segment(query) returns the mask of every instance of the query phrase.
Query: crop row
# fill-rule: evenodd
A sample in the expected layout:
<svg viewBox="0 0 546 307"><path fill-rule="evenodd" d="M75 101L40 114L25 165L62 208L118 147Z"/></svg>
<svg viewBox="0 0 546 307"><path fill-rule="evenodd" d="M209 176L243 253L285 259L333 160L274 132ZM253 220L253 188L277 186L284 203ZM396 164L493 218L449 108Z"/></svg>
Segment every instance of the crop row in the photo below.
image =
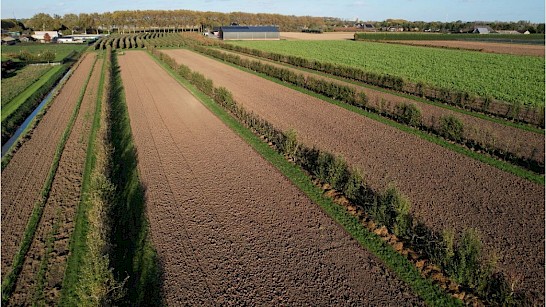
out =
<svg viewBox="0 0 546 307"><path fill-rule="evenodd" d="M167 33L159 32L155 32L151 33L127 34L118 34L109 36L101 39L94 43L94 50L105 50L109 46L115 50L116 49L145 48L146 44L144 43L148 41L150 42L163 37L167 35Z"/></svg>
<svg viewBox="0 0 546 307"><path fill-rule="evenodd" d="M223 48L326 73L384 88L409 94L452 105L544 127L544 62L537 58L469 52L420 48L409 46L397 46L369 43L365 46L346 44L351 42L298 42L281 42L265 44L261 42L241 42L219 45Z"/></svg>
<svg viewBox="0 0 546 307"><path fill-rule="evenodd" d="M293 132L282 132L255 114L247 111L232 98L232 94L226 88L215 88L212 81L201 74L193 71L187 66L178 64L167 55L152 48L152 53L181 76L189 81L228 111L239 121L259 135L263 136L273 144L279 152L290 157L299 166L323 182L327 182L337 190L342 192L351 203L355 204L373 218L376 223L384 226L439 266L454 280L466 287L473 289L484 301L494 304L509 304L523 298L512 292L503 275L496 272L493 263L487 261L481 250L481 242L476 232L472 230L466 230L460 238L456 238L452 232L446 231L441 234L432 231L410 214L410 203L393 186L384 191L375 191L364 182L358 170L350 169L342 158L306 145L299 142Z"/></svg>
<svg viewBox="0 0 546 307"><path fill-rule="evenodd" d="M216 49L203 47L195 45L192 49L205 54L229 62L266 75L328 97L381 115L405 124L431 133L475 150L485 151L497 157L539 173L543 172L544 166L542 162L531 158L516 155L497 148L492 145L465 138L463 123L455 116L443 116L438 119L438 124L425 125L421 118L421 111L413 104L402 103L392 110L382 107L378 104L369 103L369 99L364 92L357 92L354 87L343 85L333 81L297 73L289 69L275 66L255 60L244 59L237 55L222 52ZM387 102L383 100L383 104Z"/></svg>

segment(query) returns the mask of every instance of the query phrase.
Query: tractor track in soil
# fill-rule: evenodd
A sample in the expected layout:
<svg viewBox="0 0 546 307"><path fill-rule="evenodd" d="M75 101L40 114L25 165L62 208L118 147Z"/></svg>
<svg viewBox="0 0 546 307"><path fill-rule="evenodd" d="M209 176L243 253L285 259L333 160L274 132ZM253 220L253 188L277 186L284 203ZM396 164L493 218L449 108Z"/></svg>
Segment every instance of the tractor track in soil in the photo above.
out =
<svg viewBox="0 0 546 307"><path fill-rule="evenodd" d="M523 179L421 139L412 135L291 89L188 50L164 50L166 54L172 56L178 63L183 64L213 80L215 85L225 87L233 93L234 99L248 110L252 111L282 130L295 129L302 142L343 156L349 164L362 170L366 181L372 188L382 190L392 182L412 201L412 213L432 229L440 232L450 228L460 233L464 228L477 228L481 234L486 251L497 255L499 268L511 277L519 277L521 281L520 288L530 292L540 301L544 301L544 186Z"/></svg>
<svg viewBox="0 0 546 307"><path fill-rule="evenodd" d="M69 243L75 224L74 218L76 210L80 202L83 173L92 122L97 99L102 64L102 60L97 60L87 86L79 111L60 159L58 168L53 181L50 194L44 207L44 211L30 248L23 263L23 267L10 302L11 305L30 305L37 301L49 306L58 304L69 251ZM39 274L40 268L45 265L44 271ZM39 285L42 278L43 284Z"/></svg>
<svg viewBox="0 0 546 307"><path fill-rule="evenodd" d="M156 250L164 273L163 290L165 301L168 305L223 305L227 304L274 305L349 305L353 304L390 305L423 305L422 301L414 296L409 288L389 271L382 262L365 250L295 187L280 173L218 119L144 52L128 51L119 60L131 126L138 156L138 168L145 191L146 213L150 223L151 240Z"/></svg>
<svg viewBox="0 0 546 307"><path fill-rule="evenodd" d="M84 55L71 77L67 81L39 123L29 135L28 138L17 151L10 162L2 172L2 204L1 208L2 218L1 234L2 238L1 250L2 256L2 279L10 272L13 259L18 250L29 219L35 204L41 197L40 193L50 169L59 140L67 124L76 104L82 86L86 79L94 61L94 57L90 55Z"/></svg>

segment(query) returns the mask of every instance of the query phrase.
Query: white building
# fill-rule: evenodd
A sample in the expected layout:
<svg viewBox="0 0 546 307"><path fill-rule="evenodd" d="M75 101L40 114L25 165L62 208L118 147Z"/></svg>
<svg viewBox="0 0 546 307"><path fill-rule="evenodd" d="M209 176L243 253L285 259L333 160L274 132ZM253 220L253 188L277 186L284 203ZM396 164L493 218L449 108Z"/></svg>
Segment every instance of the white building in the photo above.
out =
<svg viewBox="0 0 546 307"><path fill-rule="evenodd" d="M45 41L45 35L48 34L51 40L51 41L55 40L60 36L58 31L35 31L32 37L36 39L36 40Z"/></svg>

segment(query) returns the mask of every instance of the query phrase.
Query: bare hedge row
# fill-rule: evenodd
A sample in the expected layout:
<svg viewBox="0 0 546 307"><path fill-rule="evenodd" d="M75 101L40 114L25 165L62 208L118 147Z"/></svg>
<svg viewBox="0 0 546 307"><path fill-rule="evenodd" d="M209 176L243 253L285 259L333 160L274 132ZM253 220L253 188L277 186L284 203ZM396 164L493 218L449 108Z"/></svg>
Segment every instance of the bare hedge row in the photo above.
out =
<svg viewBox="0 0 546 307"><path fill-rule="evenodd" d="M368 103L368 98L364 92L356 92L353 87L342 85L338 83L297 73L289 69L279 67L255 60L244 59L237 55L223 52L217 49L204 47L199 45L193 45L192 49L207 55L262 73L280 80L328 97L381 115L407 125L412 126L475 150L483 151L514 164L524 167L538 173L544 173L544 164L538 160L520 156L500 149L488 144L465 138L464 133L464 125L456 116L440 116L438 125L425 125L421 118L421 111L413 104L400 104L392 111Z"/></svg>
<svg viewBox="0 0 546 307"><path fill-rule="evenodd" d="M488 304L499 305L521 304L525 298L523 294L513 292L503 274L496 271L494 262L488 261L481 248L482 244L477 232L471 229L465 230L460 237L456 238L453 231L445 231L441 234L432 231L410 214L411 203L393 185L384 191L375 191L365 183L360 171L349 167L343 158L299 142L294 131L283 132L255 114L247 111L233 99L232 94L224 87L214 87L212 80L199 73L191 71L189 67L177 64L174 59L152 48L151 53L157 57L180 75L213 99L240 122L260 136L265 136L281 154L291 157L295 163L313 176L330 185L345 195L349 201L363 209L377 223L386 227L420 253L442 268L451 278L470 290L474 289L475 293Z"/></svg>
<svg viewBox="0 0 546 307"><path fill-rule="evenodd" d="M466 92L453 89L443 88L427 84L421 82L415 83L405 80L400 77L370 72L357 68L337 64L318 61L294 56L278 54L240 46L225 43L218 45L222 48L252 55L309 69L315 70L396 91L402 92L455 106L523 122L542 127L544 127L544 108L504 102L488 97L480 97Z"/></svg>

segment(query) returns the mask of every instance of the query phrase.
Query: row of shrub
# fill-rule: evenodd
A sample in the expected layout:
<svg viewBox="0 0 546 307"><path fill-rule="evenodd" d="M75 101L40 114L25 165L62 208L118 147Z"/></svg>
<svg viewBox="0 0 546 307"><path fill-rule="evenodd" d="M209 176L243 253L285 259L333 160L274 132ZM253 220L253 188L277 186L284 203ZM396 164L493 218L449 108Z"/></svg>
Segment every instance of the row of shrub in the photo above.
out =
<svg viewBox="0 0 546 307"><path fill-rule="evenodd" d="M109 305L123 295L123 286L114 279L112 270L110 266L109 255L111 251L110 234L112 223L108 215L114 202L114 192L115 188L108 176L112 167L111 150L109 131L110 101L112 94L112 79L113 75L112 54L112 48L107 46L103 74L104 74L102 94L100 108L95 111L100 113L100 121L92 152L94 164L91 171L89 184L81 205L87 208L87 223L85 239L85 254L78 270L79 274L73 297L65 297L65 303L89 306L98 306Z"/></svg>
<svg viewBox="0 0 546 307"><path fill-rule="evenodd" d="M450 115L440 117L438 124L425 125L422 120L421 111L414 104L404 103L399 105L392 111L380 106L375 106L368 102L368 98L364 92L357 92L353 87L340 84L336 82L310 76L295 72L287 68L278 67L261 61L244 59L235 54L223 52L216 49L193 44L192 49L207 55L262 73L280 80L328 97L381 115L413 127L429 132L473 149L486 152L499 158L528 169L540 174L544 173L544 166L542 162L513 154L496 148L491 144L485 144L465 137L464 130L464 125L457 117Z"/></svg>
<svg viewBox="0 0 546 307"><path fill-rule="evenodd" d="M420 82L414 83L397 76L375 73L358 68L331 63L322 62L290 55L284 55L225 43L218 45L222 48L255 56L289 64L296 66L314 70L392 90L402 92L455 106L506 118L512 120L516 120L542 127L544 127L544 109L531 106L527 106L503 102L494 99L490 97L479 97L466 92L434 86Z"/></svg>
<svg viewBox="0 0 546 307"><path fill-rule="evenodd" d="M273 125L251 112L246 111L242 106L235 102L231 93L223 87L214 87L212 80L197 72L192 72L188 66L176 64L176 60L152 48L150 52L214 100L247 127L259 135L267 138L279 152L292 158L294 162L312 175L343 193L353 203L360 207L378 223L385 226L391 231L439 266L453 279L464 286L469 291L476 292L486 303L497 305L507 305L520 303L524 296L512 292L503 275L495 271L493 262L488 262L481 248L481 240L475 230L467 230L462 232L461 236L456 238L453 232L449 231L439 234L429 229L410 214L411 203L393 185L384 191L375 191L366 184L360 171L349 167L343 158L313 147L309 147L299 142L294 131L283 132L277 129Z"/></svg>
<svg viewBox="0 0 546 307"><path fill-rule="evenodd" d="M155 40L161 40L156 45L166 45L174 39L180 36L179 34L174 34L159 32L154 33L125 34L118 34L103 38L97 41L92 47L96 50L104 50L109 46L115 49L145 48L149 42L155 42ZM160 39L165 38L164 41Z"/></svg>

